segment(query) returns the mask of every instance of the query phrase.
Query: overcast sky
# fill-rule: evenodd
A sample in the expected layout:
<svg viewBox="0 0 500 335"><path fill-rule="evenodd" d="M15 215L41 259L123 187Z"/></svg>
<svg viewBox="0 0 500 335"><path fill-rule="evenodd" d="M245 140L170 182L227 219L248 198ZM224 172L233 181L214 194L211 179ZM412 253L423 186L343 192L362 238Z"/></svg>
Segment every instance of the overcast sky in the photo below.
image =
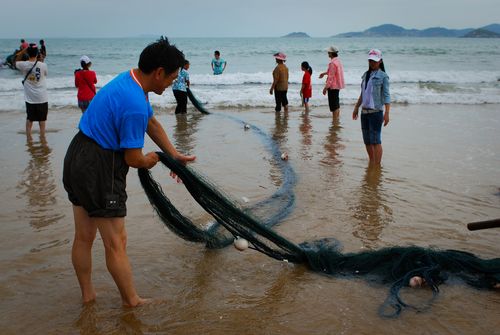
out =
<svg viewBox="0 0 500 335"><path fill-rule="evenodd" d="M43 37L132 37L146 34L157 35L163 34L172 37L274 37L297 31L305 32L314 37L326 37L340 33L354 31L361 31L373 26L390 23L409 28L419 29L439 26L450 28L477 28L493 23L500 23L500 0L281 0L219 0L215 1L201 0L87 0L83 1L67 0L23 0L21 1L2 1L0 8L0 38Z"/></svg>

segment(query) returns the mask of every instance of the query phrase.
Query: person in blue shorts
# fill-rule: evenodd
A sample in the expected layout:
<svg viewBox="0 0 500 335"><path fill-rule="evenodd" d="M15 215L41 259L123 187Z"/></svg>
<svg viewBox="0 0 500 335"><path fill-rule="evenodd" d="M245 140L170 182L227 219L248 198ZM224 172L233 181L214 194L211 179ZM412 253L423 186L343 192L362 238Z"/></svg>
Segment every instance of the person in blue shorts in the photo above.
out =
<svg viewBox="0 0 500 335"><path fill-rule="evenodd" d="M73 206L75 233L72 250L72 261L81 290L82 298L84 303L95 301L96 293L91 279L92 269L92 246L98 230L104 244L106 264L119 290L123 306L132 307L146 303L147 299L141 298L136 291L133 280L132 271L126 251L127 234L125 229L126 203L126 177L129 167L151 169L160 159L155 152L143 153L144 142L146 133L160 149L183 163L195 160L195 156L186 156L178 152L170 141L163 127L155 117L148 98L149 91L159 95L177 78L179 69L184 63L184 55L174 45L170 45L167 38L163 38L147 46L140 55L138 67L120 74L98 92L81 118L78 132L70 143L64 160L63 179L64 187Z"/></svg>
<svg viewBox="0 0 500 335"><path fill-rule="evenodd" d="M215 75L219 75L223 73L226 67L227 63L224 59L220 58L220 53L217 49L214 53L214 57L212 60L211 64L214 76Z"/></svg>
<svg viewBox="0 0 500 335"><path fill-rule="evenodd" d="M373 48L368 54L369 68L362 76L361 93L355 105L352 118L357 121L360 106L362 107L361 114L361 123L363 139L369 158L370 165L380 165L383 153L381 141L381 135L382 123L385 127L389 122L390 103L389 78L386 73L381 51Z"/></svg>

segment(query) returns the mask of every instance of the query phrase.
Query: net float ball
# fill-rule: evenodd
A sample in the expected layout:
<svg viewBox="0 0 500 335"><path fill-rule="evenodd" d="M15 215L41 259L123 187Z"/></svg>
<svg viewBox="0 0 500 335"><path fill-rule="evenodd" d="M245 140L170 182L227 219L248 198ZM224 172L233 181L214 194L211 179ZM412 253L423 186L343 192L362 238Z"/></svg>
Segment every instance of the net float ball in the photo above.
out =
<svg viewBox="0 0 500 335"><path fill-rule="evenodd" d="M246 250L249 246L249 244L247 240L242 238L238 238L234 240L234 245L237 250L242 251Z"/></svg>
<svg viewBox="0 0 500 335"><path fill-rule="evenodd" d="M288 161L288 155L285 151L283 154L282 152L281 159L286 161L287 159Z"/></svg>
<svg viewBox="0 0 500 335"><path fill-rule="evenodd" d="M423 285L423 278L418 276L413 276L409 281L409 286L413 288L420 287Z"/></svg>

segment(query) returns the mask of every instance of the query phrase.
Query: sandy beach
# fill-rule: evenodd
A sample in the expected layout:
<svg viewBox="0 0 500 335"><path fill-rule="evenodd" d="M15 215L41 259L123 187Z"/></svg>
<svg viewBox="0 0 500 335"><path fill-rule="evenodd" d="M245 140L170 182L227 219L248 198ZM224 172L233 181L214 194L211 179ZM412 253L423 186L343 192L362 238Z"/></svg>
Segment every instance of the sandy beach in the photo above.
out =
<svg viewBox="0 0 500 335"><path fill-rule="evenodd" d="M440 286L440 294L429 309L422 312L408 309L397 319L382 319L377 310L385 300L389 287L370 284L360 279L330 277L311 272L305 268L274 260L252 250L240 252L231 247L220 250L207 250L203 245L184 241L164 227L150 205L139 183L136 170L131 169L128 176L128 250L138 291L143 296L157 299L155 304L133 309L122 309L118 292L105 266L102 243L98 237L94 250L94 280L98 297L94 304L82 307L78 285L70 260L73 231L72 211L62 184L62 162L69 142L76 132L80 113L77 109L65 108L49 110L47 141L41 141L37 132L30 143L23 133L25 113L20 111L0 112L0 130L3 144L0 150L0 210L2 239L0 257L0 322L2 334L223 334L495 334L500 328L500 292L474 290L460 282ZM271 136L287 154L299 181L294 190L296 197L294 211L274 230L296 243L332 236L342 243L346 252L400 245L408 245L469 251L483 258L499 257L500 229L468 232L466 223L500 217L500 105L395 105L391 112L391 122L382 132L384 153L381 170L369 169L359 123L351 120L352 105L343 105L340 124L334 124L326 107L315 107L308 115L296 106L287 115L277 114L270 108L212 110L213 115L201 115L190 108L185 118L175 116L172 109L155 111L174 144L183 152L197 155L197 160L192 166L244 206L258 202L273 193L281 182L261 141L252 131L246 131L227 114L258 127ZM168 177L168 170L158 165L152 172L179 210L203 225L210 220L184 189ZM403 294L411 303L424 304L431 296L431 291L404 289ZM149 139L145 150L156 150Z"/></svg>

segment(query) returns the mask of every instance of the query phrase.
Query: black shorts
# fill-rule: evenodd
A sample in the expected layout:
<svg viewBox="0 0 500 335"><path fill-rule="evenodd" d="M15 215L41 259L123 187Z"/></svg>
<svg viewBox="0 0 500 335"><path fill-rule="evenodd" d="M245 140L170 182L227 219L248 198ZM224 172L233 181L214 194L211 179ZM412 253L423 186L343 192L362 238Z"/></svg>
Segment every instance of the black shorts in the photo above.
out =
<svg viewBox="0 0 500 335"><path fill-rule="evenodd" d="M287 91L281 91L275 90L274 95L275 93L275 98L276 104L275 111L277 112L281 111L281 106L285 106L284 107L288 106L287 93Z"/></svg>
<svg viewBox="0 0 500 335"><path fill-rule="evenodd" d="M73 139L69 146L64 160L63 181L64 187L68 194L69 200L76 206L82 206L88 213L90 217L122 217L126 216L126 202L127 198L126 187L126 178L129 168L124 159L124 153L111 150L102 149L96 142L79 132Z"/></svg>
<svg viewBox="0 0 500 335"><path fill-rule="evenodd" d="M25 101L26 106L27 118L28 120L33 122L36 121L45 121L47 120L48 108L48 102L43 103L33 104L26 102Z"/></svg>
<svg viewBox="0 0 500 335"><path fill-rule="evenodd" d="M332 112L340 108L339 97L339 90L337 89L328 89L328 96L329 108L331 112Z"/></svg>

